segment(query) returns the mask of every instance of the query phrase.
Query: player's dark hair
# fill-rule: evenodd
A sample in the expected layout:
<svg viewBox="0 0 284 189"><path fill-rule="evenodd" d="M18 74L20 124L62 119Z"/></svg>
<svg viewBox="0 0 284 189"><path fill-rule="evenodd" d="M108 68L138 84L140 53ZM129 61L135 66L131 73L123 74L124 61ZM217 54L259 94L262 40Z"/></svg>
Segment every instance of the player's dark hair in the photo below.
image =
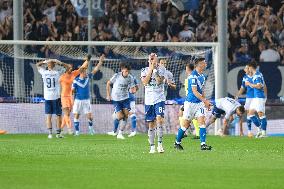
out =
<svg viewBox="0 0 284 189"><path fill-rule="evenodd" d="M191 70L194 70L194 65L190 63L187 63L186 66L187 67Z"/></svg>
<svg viewBox="0 0 284 189"><path fill-rule="evenodd" d="M127 63L122 62L121 64L120 62L120 68L123 69L131 70L131 66Z"/></svg>
<svg viewBox="0 0 284 189"><path fill-rule="evenodd" d="M243 107L242 105L238 107L239 111L243 114L245 113L245 110L244 105Z"/></svg>
<svg viewBox="0 0 284 189"><path fill-rule="evenodd" d="M196 65L200 62L204 61L206 59L202 57L198 57L200 58L195 59L195 65Z"/></svg>
<svg viewBox="0 0 284 189"><path fill-rule="evenodd" d="M252 60L251 62L247 64L248 66L253 68L256 69L257 68L257 64L255 60Z"/></svg>

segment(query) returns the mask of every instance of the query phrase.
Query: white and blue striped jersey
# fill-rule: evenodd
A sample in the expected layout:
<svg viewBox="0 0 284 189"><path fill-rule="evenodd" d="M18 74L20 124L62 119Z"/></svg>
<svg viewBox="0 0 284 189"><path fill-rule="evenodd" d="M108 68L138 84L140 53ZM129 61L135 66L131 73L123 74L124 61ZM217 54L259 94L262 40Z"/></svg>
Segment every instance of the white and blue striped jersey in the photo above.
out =
<svg viewBox="0 0 284 189"><path fill-rule="evenodd" d="M188 81L188 93L186 99L186 101L193 103L200 103L201 101L201 100L197 98L194 94L192 90L192 87L197 87L197 91L202 95L204 85L205 85L205 78L204 74L200 74L195 70L194 69L190 75L189 75L187 79Z"/></svg>
<svg viewBox="0 0 284 189"><path fill-rule="evenodd" d="M40 67L39 66L38 71L42 76L43 81L44 85L44 99L47 100L55 100L59 98L60 98L60 86L59 79L61 75L65 72L65 68L60 66L58 66L56 65L53 70L48 70L48 69L44 67Z"/></svg>
<svg viewBox="0 0 284 189"><path fill-rule="evenodd" d="M256 72L253 76L252 81L253 84L258 84L259 82L262 86L263 87L259 89L255 88L254 89L254 98L266 98L264 92L264 84L265 86L264 78L261 72L257 71Z"/></svg>
<svg viewBox="0 0 284 189"><path fill-rule="evenodd" d="M215 105L217 108L222 110L225 111L225 119L229 119L229 117L235 113L237 108L238 107L242 105L237 101L231 98L227 97L223 98L217 99L215 101Z"/></svg>
<svg viewBox="0 0 284 189"><path fill-rule="evenodd" d="M135 101L136 99L135 94L129 92L129 100L131 101ZM136 86L138 85L138 81L135 76L133 76L134 80L135 87Z"/></svg>
<svg viewBox="0 0 284 189"><path fill-rule="evenodd" d="M89 81L92 76L92 74L91 75L90 73L88 77L81 79L83 78L77 77L75 78L72 85L72 89L75 89L75 99L82 100L86 100L90 99L90 98Z"/></svg>
<svg viewBox="0 0 284 189"><path fill-rule="evenodd" d="M157 83L155 74L152 73L149 83L145 86L145 105L154 105L158 103L166 100L164 89L164 82L163 82L159 84ZM146 76L149 70L149 67L148 67L141 69L141 78L147 77ZM163 68L159 68L158 66L157 70L157 74L160 76L166 77L165 76L165 69Z"/></svg>
<svg viewBox="0 0 284 189"><path fill-rule="evenodd" d="M129 89L136 86L134 82L134 77L130 74L129 73L127 77L125 77L121 74L123 73L121 72L114 74L112 78L110 80L111 84L113 84L113 87L111 93L112 100L117 101L121 101L129 98Z"/></svg>
<svg viewBox="0 0 284 189"><path fill-rule="evenodd" d="M245 85L245 82L248 82L253 83L252 77L246 74L245 74L242 80L241 88L244 88L246 91L246 98L254 98L254 89L252 87L248 86Z"/></svg>

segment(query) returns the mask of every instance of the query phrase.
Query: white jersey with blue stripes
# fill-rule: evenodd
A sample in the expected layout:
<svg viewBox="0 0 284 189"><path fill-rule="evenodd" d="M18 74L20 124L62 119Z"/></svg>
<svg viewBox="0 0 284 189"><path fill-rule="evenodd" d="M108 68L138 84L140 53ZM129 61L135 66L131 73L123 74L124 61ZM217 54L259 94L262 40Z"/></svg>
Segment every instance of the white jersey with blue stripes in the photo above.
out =
<svg viewBox="0 0 284 189"><path fill-rule="evenodd" d="M134 77L130 74L129 73L127 77L125 77L121 74L123 73L121 72L114 74L110 81L113 85L113 87L111 93L112 100L117 101L121 101L129 98L129 89L136 86L134 82Z"/></svg>
<svg viewBox="0 0 284 189"><path fill-rule="evenodd" d="M222 110L225 111L226 115L225 113L225 119L229 119L230 116L234 114L237 108L238 107L242 105L237 101L231 98L227 97L223 98L217 99L215 101L215 105L217 108Z"/></svg>
<svg viewBox="0 0 284 189"><path fill-rule="evenodd" d="M59 80L61 75L65 72L65 68L56 65L53 70L48 70L48 69L44 67L40 67L39 66L38 71L42 76L43 81L44 85L44 99L47 100L55 100L59 98L60 98L60 85Z"/></svg>
<svg viewBox="0 0 284 189"><path fill-rule="evenodd" d="M155 74L152 73L149 83L145 86L145 105L153 105L166 100L164 88L164 82L163 82L159 84L157 83ZM149 70L149 67L148 67L141 69L141 78L146 77L147 74ZM157 74L160 76L166 77L165 76L165 69L163 68L159 68L158 66L157 70Z"/></svg>

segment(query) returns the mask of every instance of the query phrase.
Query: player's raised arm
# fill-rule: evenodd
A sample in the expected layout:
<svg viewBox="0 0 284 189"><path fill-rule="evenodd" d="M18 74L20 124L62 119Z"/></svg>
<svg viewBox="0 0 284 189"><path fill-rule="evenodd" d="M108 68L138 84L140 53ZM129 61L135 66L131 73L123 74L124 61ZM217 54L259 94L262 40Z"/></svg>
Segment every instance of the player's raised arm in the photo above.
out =
<svg viewBox="0 0 284 189"><path fill-rule="evenodd" d="M165 70L158 69L160 70L154 69L153 74L155 75L155 79L156 79L158 85L164 82L165 77L164 76L165 73L164 72Z"/></svg>
<svg viewBox="0 0 284 189"><path fill-rule="evenodd" d="M85 59L85 60L81 66L80 65L79 69L86 69L88 66L91 59L91 55L88 55Z"/></svg>
<svg viewBox="0 0 284 189"><path fill-rule="evenodd" d="M66 70L70 68L70 65L66 63L64 63L56 59L51 59L47 61L51 61L54 62L55 65L61 66L65 68Z"/></svg>
<svg viewBox="0 0 284 189"><path fill-rule="evenodd" d="M93 69L92 74L94 74L98 71L99 71L100 68L104 61L105 57L105 56L106 55L102 54L99 59L99 62L95 68Z"/></svg>
<svg viewBox="0 0 284 189"><path fill-rule="evenodd" d="M149 83L154 70L155 65L154 60L154 58L150 57L149 60L149 68L147 73L144 73L144 69L143 71L142 69L141 80L144 86L148 85Z"/></svg>
<svg viewBox="0 0 284 189"><path fill-rule="evenodd" d="M47 60L45 60L43 61L37 62L36 64L37 68L38 68L47 63Z"/></svg>

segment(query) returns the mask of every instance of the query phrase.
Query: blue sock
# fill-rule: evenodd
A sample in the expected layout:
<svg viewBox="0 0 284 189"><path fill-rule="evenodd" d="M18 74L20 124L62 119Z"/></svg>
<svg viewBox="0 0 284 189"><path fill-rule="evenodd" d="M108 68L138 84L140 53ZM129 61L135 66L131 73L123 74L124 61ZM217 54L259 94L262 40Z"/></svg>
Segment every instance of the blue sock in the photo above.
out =
<svg viewBox="0 0 284 189"><path fill-rule="evenodd" d="M206 140L206 128L201 128L200 126L200 139L201 145L204 144L205 144Z"/></svg>
<svg viewBox="0 0 284 189"><path fill-rule="evenodd" d="M254 115L255 116L250 117L251 121L258 127L260 126L260 122L258 118Z"/></svg>
<svg viewBox="0 0 284 189"><path fill-rule="evenodd" d="M178 130L178 133L176 137L176 141L177 143L181 143L181 141L183 137L186 130L186 128L182 127L181 126Z"/></svg>
<svg viewBox="0 0 284 189"><path fill-rule="evenodd" d="M248 116L247 118L247 122L248 130L251 131L251 125L252 121Z"/></svg>
<svg viewBox="0 0 284 189"><path fill-rule="evenodd" d="M267 120L265 116L261 117L260 116L261 128L262 130L266 131L267 124Z"/></svg>
<svg viewBox="0 0 284 189"><path fill-rule="evenodd" d="M74 126L76 131L79 131L79 120L74 119Z"/></svg>
<svg viewBox="0 0 284 189"><path fill-rule="evenodd" d="M131 116L131 123L132 131L136 131L136 116L137 115L133 114Z"/></svg>
<svg viewBox="0 0 284 189"><path fill-rule="evenodd" d="M117 130L119 126L119 121L120 120L116 119L114 121L114 126L113 131L116 132L117 132Z"/></svg>

